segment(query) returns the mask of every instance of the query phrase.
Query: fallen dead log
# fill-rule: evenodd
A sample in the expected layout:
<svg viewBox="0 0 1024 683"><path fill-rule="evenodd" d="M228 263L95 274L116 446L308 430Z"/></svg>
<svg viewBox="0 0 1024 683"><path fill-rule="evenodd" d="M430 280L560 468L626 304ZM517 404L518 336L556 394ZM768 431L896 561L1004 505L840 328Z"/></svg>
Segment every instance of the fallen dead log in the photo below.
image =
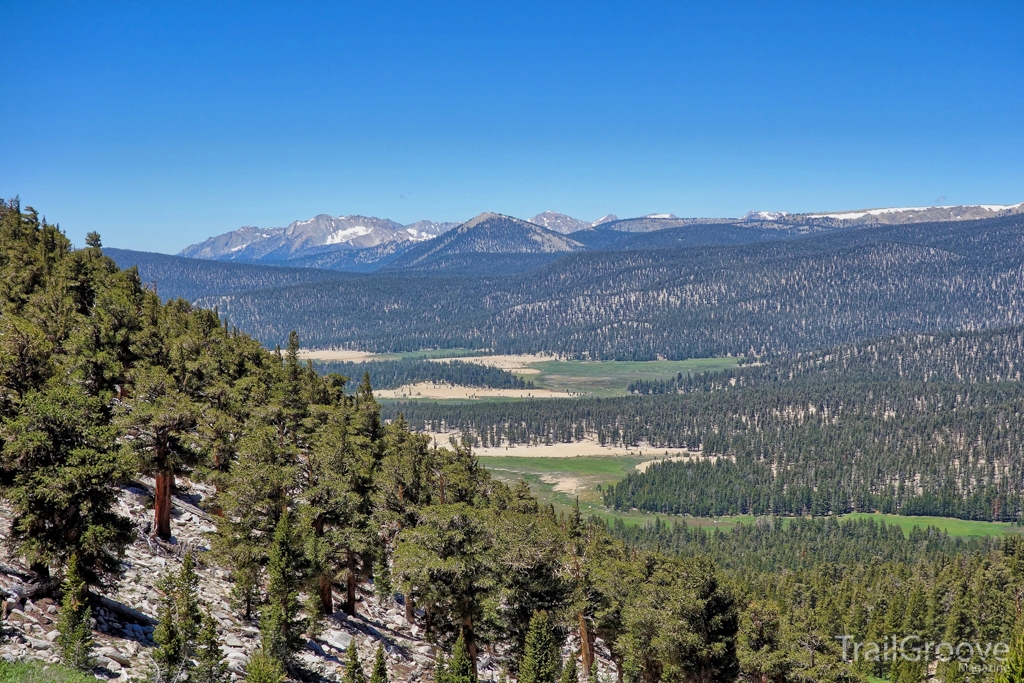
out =
<svg viewBox="0 0 1024 683"><path fill-rule="evenodd" d="M143 625L149 625L154 626L158 624L157 620L143 613L104 596L96 596L98 603L107 610L122 617L127 622L131 622Z"/></svg>

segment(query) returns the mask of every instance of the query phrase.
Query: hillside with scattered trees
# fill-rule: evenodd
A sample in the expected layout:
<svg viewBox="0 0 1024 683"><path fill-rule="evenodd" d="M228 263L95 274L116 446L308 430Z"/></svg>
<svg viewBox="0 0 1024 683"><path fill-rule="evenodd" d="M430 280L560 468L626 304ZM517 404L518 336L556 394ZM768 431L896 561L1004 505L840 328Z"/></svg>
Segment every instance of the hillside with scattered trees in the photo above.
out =
<svg viewBox="0 0 1024 683"><path fill-rule="evenodd" d="M269 345L283 343L294 328L311 347L348 346L377 351L413 351L425 348L489 348L499 353L546 352L580 358L644 360L807 351L897 334L982 329L1024 324L1024 247L1021 240L1024 220L1020 215L986 220L868 227L755 244L570 254L520 277L415 277L395 273L205 297L198 300Z"/></svg>

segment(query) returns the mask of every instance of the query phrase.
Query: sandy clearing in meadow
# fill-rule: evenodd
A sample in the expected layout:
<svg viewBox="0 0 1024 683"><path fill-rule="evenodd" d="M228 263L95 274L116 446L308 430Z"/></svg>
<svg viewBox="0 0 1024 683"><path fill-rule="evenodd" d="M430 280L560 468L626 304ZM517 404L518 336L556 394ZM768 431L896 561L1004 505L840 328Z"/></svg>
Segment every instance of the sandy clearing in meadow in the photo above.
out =
<svg viewBox="0 0 1024 683"><path fill-rule="evenodd" d="M566 391L555 391L543 389L500 389L455 385L439 383L424 382L415 384L402 386L396 389L382 390L375 390L374 395L381 399L430 399L434 400L457 399L465 400L493 398L566 398L574 395Z"/></svg>
<svg viewBox="0 0 1024 683"><path fill-rule="evenodd" d="M546 483L553 484L553 490L556 492L575 494L586 488L582 480L575 477L560 475L543 475L540 480Z"/></svg>
<svg viewBox="0 0 1024 683"><path fill-rule="evenodd" d="M659 448L644 446L627 448L623 446L603 446L595 439L588 439L583 441L536 446L521 444L492 447L478 447L473 449L474 454L480 457L566 458L583 457L626 457L659 459L663 457L672 457L683 458L700 456L700 452L681 448ZM426 432L439 446L447 445L451 437L460 438L461 434L457 431L449 432Z"/></svg>

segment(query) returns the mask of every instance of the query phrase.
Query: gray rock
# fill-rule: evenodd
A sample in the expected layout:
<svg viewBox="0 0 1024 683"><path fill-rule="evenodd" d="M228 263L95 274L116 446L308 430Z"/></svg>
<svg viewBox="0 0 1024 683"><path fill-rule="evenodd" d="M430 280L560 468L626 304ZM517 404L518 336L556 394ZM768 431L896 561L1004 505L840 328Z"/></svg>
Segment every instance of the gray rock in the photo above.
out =
<svg viewBox="0 0 1024 683"><path fill-rule="evenodd" d="M25 636L25 640L30 647L35 650L48 650L52 647L52 643L48 640L41 640Z"/></svg>
<svg viewBox="0 0 1024 683"><path fill-rule="evenodd" d="M102 647L97 650L98 654L105 656L114 661L124 666L130 666L131 662L129 656L128 656L112 647Z"/></svg>
<svg viewBox="0 0 1024 683"><path fill-rule="evenodd" d="M342 651L346 650L353 640L352 636L343 632L331 632L324 638L324 642L331 647L337 650Z"/></svg>

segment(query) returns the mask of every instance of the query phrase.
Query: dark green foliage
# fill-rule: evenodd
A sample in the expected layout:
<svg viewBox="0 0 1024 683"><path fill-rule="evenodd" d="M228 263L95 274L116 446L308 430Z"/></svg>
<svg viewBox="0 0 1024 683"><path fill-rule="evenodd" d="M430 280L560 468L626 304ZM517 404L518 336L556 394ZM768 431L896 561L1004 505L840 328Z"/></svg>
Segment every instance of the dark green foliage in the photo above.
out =
<svg viewBox="0 0 1024 683"><path fill-rule="evenodd" d="M446 670L445 679L446 683L476 683L477 679L476 672L476 665L467 648L466 640L461 632L453 647L451 660Z"/></svg>
<svg viewBox="0 0 1024 683"><path fill-rule="evenodd" d="M345 670L343 679L344 683L366 683L366 678L360 660L359 660L357 647L354 640L347 646L347 653Z"/></svg>
<svg viewBox="0 0 1024 683"><path fill-rule="evenodd" d="M436 657L433 672L433 679L434 683L450 683L448 663L443 651L439 651Z"/></svg>
<svg viewBox="0 0 1024 683"><path fill-rule="evenodd" d="M391 577L391 569L387 562L387 556L378 559L375 565L374 578L374 594L380 604L385 607L390 606L394 598L394 586Z"/></svg>
<svg viewBox="0 0 1024 683"><path fill-rule="evenodd" d="M579 669L578 669L576 653L572 652L569 657L568 660L564 663L559 680L559 683L579 683Z"/></svg>
<svg viewBox="0 0 1024 683"><path fill-rule="evenodd" d="M247 683L283 683L285 679L285 673L282 664L275 658L267 653L265 649L260 648L251 656L246 669L247 673L246 679Z"/></svg>
<svg viewBox="0 0 1024 683"><path fill-rule="evenodd" d="M1001 671L995 676L994 683L1024 683L1024 631L1018 630L1012 644L1010 652L1006 659L1001 665Z"/></svg>
<svg viewBox="0 0 1024 683"><path fill-rule="evenodd" d="M523 655L519 665L518 683L556 683L559 677L560 665L558 653L551 622L547 612L536 612L531 618Z"/></svg>
<svg viewBox="0 0 1024 683"><path fill-rule="evenodd" d="M132 361L132 344L141 327L136 310L145 297L134 272L120 272L94 248L75 251L57 227L43 222L32 208L23 211L16 201L0 203L0 492L12 505L14 516L11 532L12 549L44 577L63 569L72 554L77 554L78 570L88 584L98 585L111 578L131 537L131 522L114 512L115 486L129 471L120 458L115 444L116 432L110 425L112 400L125 367Z"/></svg>
<svg viewBox="0 0 1024 683"><path fill-rule="evenodd" d="M384 650L382 645L378 645L376 652L373 670L370 679L370 683L388 683L388 678L386 660Z"/></svg>
<svg viewBox="0 0 1024 683"><path fill-rule="evenodd" d="M226 683L230 678L226 664L222 663L222 654L219 641L216 620L207 612L203 614L202 627L198 635L196 647L196 664L190 675L190 683Z"/></svg>
<svg viewBox="0 0 1024 683"><path fill-rule="evenodd" d="M169 573L161 580L160 589L162 595L154 639L157 644L153 657L159 668L162 679L169 681L183 680L190 675L200 642L199 636L204 625L198 594L198 578L195 572L193 558L190 552L184 558L180 572L176 576Z"/></svg>
<svg viewBox="0 0 1024 683"><path fill-rule="evenodd" d="M459 629L460 639L468 643L467 648L475 648L476 628L483 615L485 601L496 587L492 530L488 527L486 514L466 503L453 503L423 508L418 527L405 530L400 534L394 561L394 572L406 595L412 595L430 605L439 622L435 628L450 633Z"/></svg>
<svg viewBox="0 0 1024 683"><path fill-rule="evenodd" d="M533 389L533 383L516 376L510 372L486 365L457 361L435 362L419 357L390 361L354 362L315 362L314 367L322 374L336 373L351 378L360 377L369 372L375 389L390 389L422 382L444 383L468 386L507 389Z"/></svg>
<svg viewBox="0 0 1024 683"><path fill-rule="evenodd" d="M62 588L63 597L57 625L60 635L56 641L62 663L69 667L83 671L89 670L92 665L92 653L93 641L90 623L91 613L88 600L88 589L79 570L76 554L69 559Z"/></svg>
<svg viewBox="0 0 1024 683"><path fill-rule="evenodd" d="M299 541L296 537L289 512L285 512L280 518L272 540L267 570L268 578L267 601L260 614L260 628L263 639L263 647L269 655L287 667L293 662L294 655L303 645L304 620L299 616L298 581L301 574Z"/></svg>

